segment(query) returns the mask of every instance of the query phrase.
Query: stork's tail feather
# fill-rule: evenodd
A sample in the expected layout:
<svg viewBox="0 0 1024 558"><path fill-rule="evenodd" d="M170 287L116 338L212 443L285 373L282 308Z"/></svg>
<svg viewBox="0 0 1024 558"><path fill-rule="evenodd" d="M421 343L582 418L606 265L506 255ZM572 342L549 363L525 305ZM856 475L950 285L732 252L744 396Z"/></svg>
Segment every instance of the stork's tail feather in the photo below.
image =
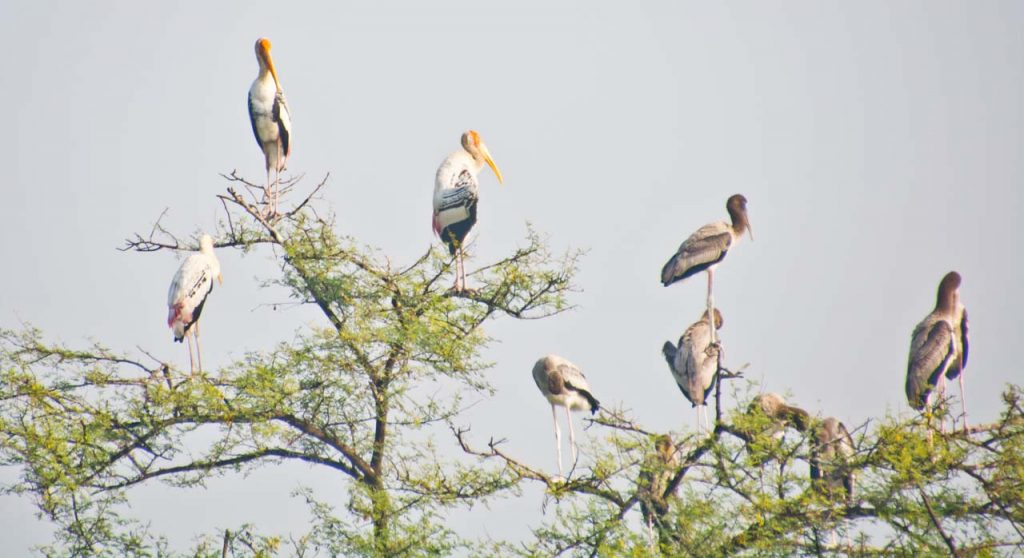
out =
<svg viewBox="0 0 1024 558"><path fill-rule="evenodd" d="M586 398L590 406L591 413L594 414L601 408L599 402L589 391L580 389L578 391L582 396Z"/></svg>
<svg viewBox="0 0 1024 558"><path fill-rule="evenodd" d="M188 318L182 314L184 303L183 302L179 302L169 307L168 322L168 327L172 328L174 337L174 341L179 343L184 340L185 332L185 323Z"/></svg>
<svg viewBox="0 0 1024 558"><path fill-rule="evenodd" d="M670 341L666 341L663 346L662 351L665 358L671 369L674 365L675 357L676 357L677 349L675 345Z"/></svg>
<svg viewBox="0 0 1024 558"><path fill-rule="evenodd" d="M167 323L168 327L174 327L174 323L176 319L180 316L183 308L183 302L178 302L168 307L168 316Z"/></svg>
<svg viewBox="0 0 1024 558"><path fill-rule="evenodd" d="M671 258L663 267L661 275L661 281L663 286L667 286L683 278L676 276L675 269L677 263L678 255Z"/></svg>

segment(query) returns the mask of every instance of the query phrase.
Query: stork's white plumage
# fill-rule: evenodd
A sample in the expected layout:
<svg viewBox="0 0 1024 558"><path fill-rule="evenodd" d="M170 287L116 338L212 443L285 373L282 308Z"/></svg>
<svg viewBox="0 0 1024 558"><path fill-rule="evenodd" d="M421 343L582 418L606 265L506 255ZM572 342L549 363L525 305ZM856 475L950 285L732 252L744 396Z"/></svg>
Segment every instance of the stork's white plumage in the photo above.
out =
<svg viewBox="0 0 1024 558"><path fill-rule="evenodd" d="M664 266L661 275L662 285L667 286L703 271L708 273L707 308L709 314L713 309L713 299L712 290L714 270L725 257L729 250L745 232L749 231L752 241L753 235L746 209L747 199L738 193L728 198L726 206L732 222L719 222L706 225L700 228L682 243L675 254ZM712 330L712 340L716 333Z"/></svg>
<svg viewBox="0 0 1024 558"><path fill-rule="evenodd" d="M577 454L570 410L589 410L595 414L599 409L599 402L591 393L589 385L580 368L562 357L551 354L540 358L535 364L532 371L533 377L538 388L551 405L555 433L557 461L560 475L563 474L561 454L561 440L555 406L564 406L569 428L571 450L574 464L577 460Z"/></svg>
<svg viewBox="0 0 1024 558"><path fill-rule="evenodd" d="M280 172L285 170L291 147L291 120L290 111L278 78L270 52L271 44L267 38L257 39L255 46L256 55L259 65L259 72L248 93L248 107L252 128L257 142L264 154L267 176L267 196L269 196L269 214L275 214L277 210L277 190L280 180ZM271 177L272 172L275 177L272 188Z"/></svg>
<svg viewBox="0 0 1024 558"><path fill-rule="evenodd" d="M959 376L961 383L961 398L966 425L966 410L963 394L963 369L966 364L967 350L967 321L966 312L960 301L959 290L962 279L956 271L946 273L939 286L935 308L915 327L912 336L906 379L906 393L908 401L914 409L920 410L933 405L933 391L937 391L940 399L944 395L946 378L952 379Z"/></svg>
<svg viewBox="0 0 1024 558"><path fill-rule="evenodd" d="M713 386L718 369L721 346L712 339L712 326L706 311L701 318L686 329L676 346L667 340L663 346L663 353L678 387L694 407L698 407L698 432L700 428L700 418L703 410L705 428L710 429L710 423L707 416L707 398ZM714 329L722 328L723 319L719 309L714 309L715 318Z"/></svg>
<svg viewBox="0 0 1024 558"><path fill-rule="evenodd" d="M187 341L192 373L196 370L189 333L195 338L199 369L202 370L201 355L199 344L199 328L198 321L209 293L212 291L214 277L220 283L222 279L219 261L213 250L213 239L205 233L200 240L200 252L191 255L182 262L171 283L168 293L168 326L173 330L175 342Z"/></svg>
<svg viewBox="0 0 1024 558"><path fill-rule="evenodd" d="M462 148L449 155L438 168L435 179L432 224L433 230L447 245L451 255L455 257L456 268L455 291L460 291L465 288L465 271L463 259L463 247L465 239L477 220L478 186L478 174L485 164L491 167L500 184L503 178L488 149L476 131L470 130L462 135L461 142Z"/></svg>

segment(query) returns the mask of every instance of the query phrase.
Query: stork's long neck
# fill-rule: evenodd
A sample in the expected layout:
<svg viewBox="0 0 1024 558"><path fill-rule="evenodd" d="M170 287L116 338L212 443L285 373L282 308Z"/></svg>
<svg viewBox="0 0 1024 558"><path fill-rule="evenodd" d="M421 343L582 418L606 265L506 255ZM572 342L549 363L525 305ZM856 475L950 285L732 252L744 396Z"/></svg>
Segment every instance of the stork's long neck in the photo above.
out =
<svg viewBox="0 0 1024 558"><path fill-rule="evenodd" d="M745 216L740 211L731 209L729 210L731 221L731 227L735 237L740 238L747 230L747 225Z"/></svg>
<svg viewBox="0 0 1024 558"><path fill-rule="evenodd" d="M943 314L951 318L955 318L956 313L959 300L959 295L958 290L952 289L947 292L940 290L937 297L935 311Z"/></svg>

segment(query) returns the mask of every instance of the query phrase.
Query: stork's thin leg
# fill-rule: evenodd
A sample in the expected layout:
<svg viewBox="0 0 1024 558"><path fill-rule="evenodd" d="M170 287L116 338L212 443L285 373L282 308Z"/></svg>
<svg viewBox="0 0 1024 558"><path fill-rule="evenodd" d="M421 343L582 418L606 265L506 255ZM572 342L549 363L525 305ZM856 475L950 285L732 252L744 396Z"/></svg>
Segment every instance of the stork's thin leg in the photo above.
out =
<svg viewBox="0 0 1024 558"><path fill-rule="evenodd" d="M203 367L201 359L201 348L199 338L199 323L200 322L196 321L193 330L193 334L195 338L197 358L199 370L201 372L203 371Z"/></svg>
<svg viewBox="0 0 1024 558"><path fill-rule="evenodd" d="M713 344L717 342L717 334L715 321L713 293L713 266L707 269L708 282L707 295L707 309L711 335L711 343Z"/></svg>
<svg viewBox="0 0 1024 558"><path fill-rule="evenodd" d="M946 409L945 395L946 387L945 374L943 373L939 376L938 395L938 403L937 408L944 410ZM945 414L940 411L940 432L945 434Z"/></svg>
<svg viewBox="0 0 1024 558"><path fill-rule="evenodd" d="M967 432L969 427L968 424L968 418L966 406L965 386L964 381L964 375L962 365L961 367L961 372L958 379L960 387L960 394L962 407L963 419L963 427L965 432Z"/></svg>
<svg viewBox="0 0 1024 558"><path fill-rule="evenodd" d="M278 214L278 203L279 199L280 179L280 167L275 168L275 172L274 191L272 197L273 207L271 216L274 217ZM279 155L280 158L280 147L278 147Z"/></svg>
<svg viewBox="0 0 1024 558"><path fill-rule="evenodd" d="M272 171L269 158L269 155L267 158L266 173L267 171L266 186L263 199L264 203L263 213L265 214L269 213L272 193L272 184L271 177Z"/></svg>
<svg viewBox="0 0 1024 558"><path fill-rule="evenodd" d="M704 422L706 431L710 432L712 430L710 424L708 413L708 407L706 403L702 406L704 418Z"/></svg>
<svg viewBox="0 0 1024 558"><path fill-rule="evenodd" d="M556 405L552 404L552 415L555 434L556 446L556 457L560 476L563 476L563 469L561 455L561 437L559 425L557 423L557 416L555 406Z"/></svg>
<svg viewBox="0 0 1024 558"><path fill-rule="evenodd" d="M698 408L694 410L696 410L696 431L698 435L698 437L701 431L701 416L700 409Z"/></svg>
<svg viewBox="0 0 1024 558"><path fill-rule="evenodd" d="M460 245L460 258L461 280L462 288L465 289L467 288L466 272L465 268L464 255L464 251Z"/></svg>
<svg viewBox="0 0 1024 558"><path fill-rule="evenodd" d="M461 251L461 246L456 248L455 257L455 278L454 289L457 293L462 290L461 271L462 262Z"/></svg>
<svg viewBox="0 0 1024 558"><path fill-rule="evenodd" d="M570 437L570 441L571 453L573 460L573 465L574 467L578 459L578 450L576 446L574 435L574 430L572 418L569 406L566 406L565 409L568 425Z"/></svg>
<svg viewBox="0 0 1024 558"><path fill-rule="evenodd" d="M193 375L195 371L195 364L193 356L192 342L191 339L190 332L185 332L185 338L189 354L190 366L190 371Z"/></svg>

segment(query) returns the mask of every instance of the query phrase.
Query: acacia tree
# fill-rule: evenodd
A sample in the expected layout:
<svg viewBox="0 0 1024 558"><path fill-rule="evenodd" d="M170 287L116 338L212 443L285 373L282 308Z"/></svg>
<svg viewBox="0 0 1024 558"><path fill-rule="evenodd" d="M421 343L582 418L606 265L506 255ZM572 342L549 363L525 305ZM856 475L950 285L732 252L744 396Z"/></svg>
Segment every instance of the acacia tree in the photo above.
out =
<svg viewBox="0 0 1024 558"><path fill-rule="evenodd" d="M402 266L342 235L316 195L323 183L287 213L268 217L259 202L259 188L232 174L222 201L225 215L216 244L219 248L269 251L280 268L270 283L287 288L298 303L316 306L324 321L287 343L246 355L221 368L191 375L146 353L132 355L99 345L78 349L48 342L38 329L0 330L0 464L19 466L22 475L4 491L28 494L59 530L46 555L170 555L167 542L127 513L132 486L161 481L183 489L202 484L209 475L239 474L272 462L301 461L337 474L347 485L347 502L324 502L305 492L314 521L310 531L285 540L280 533L259 533L249 525L204 535L188 555L412 556L449 554L547 556L919 555L989 556L1024 552L1024 409L1019 386L1007 387L999 421L950 433L937 432L927 420L887 417L854 427L852 455L823 459L815 421L788 423L747 406L753 387L719 362L713 428L709 433L655 432L632 420L628 408L607 409L589 422L591 435L582 460L564 480L505 451L500 433L471 432L460 413L464 395L491 392L482 353L489 341L483 327L493 318L541 318L567 310L578 253L553 256L539 236L530 231L522 248L471 273L479 290L457 293L446 289L452 261L436 248ZM444 519L451 508L519 494L530 484L543 488L548 514L524 541L472 540L460 537ZM149 235L129 238L125 249L146 252L190 247L158 223ZM819 470L857 477L854 493L807 478L811 459ZM732 411L723 404L723 385L731 387ZM210 442L198 447L192 434L200 430Z"/></svg>
<svg viewBox="0 0 1024 558"><path fill-rule="evenodd" d="M460 463L453 439L446 457L430 444L414 443L459 414L464 393L490 391L481 352L490 342L482 326L498 316L521 319L546 317L566 310L578 254L551 255L544 241L531 230L520 249L471 273L476 290L453 292L447 288L452 261L433 247L409 265L397 266L381 254L337 233L334 221L316 197L324 182L293 208L280 215L268 215L258 186L233 173L221 199L225 215L215 247L246 251L270 246L281 273L268 282L286 288L297 302L316 306L324 322L299 334L297 340L247 355L221 368L192 375L147 353L135 356L99 345L78 349L47 342L38 329L0 330L0 464L21 466L21 479L5 490L31 494L41 511L59 527L57 541L44 552L57 555L148 555L154 547L166 552L166 542L129 517L124 507L131 487L160 479L180 487L200 486L209 475L232 474L273 462L296 460L331 470L346 480L349 497L344 513L306 493L317 527L292 543L288 553L323 552L334 555L414 556L448 554L464 544L441 519L446 508L482 500L507 487L506 476ZM200 553L275 551L282 542L278 534L258 535L243 526L233 535L212 535L196 549ZM147 236L134 235L123 249L144 252L193 248L158 222ZM213 440L199 448L184 439L199 430Z"/></svg>

